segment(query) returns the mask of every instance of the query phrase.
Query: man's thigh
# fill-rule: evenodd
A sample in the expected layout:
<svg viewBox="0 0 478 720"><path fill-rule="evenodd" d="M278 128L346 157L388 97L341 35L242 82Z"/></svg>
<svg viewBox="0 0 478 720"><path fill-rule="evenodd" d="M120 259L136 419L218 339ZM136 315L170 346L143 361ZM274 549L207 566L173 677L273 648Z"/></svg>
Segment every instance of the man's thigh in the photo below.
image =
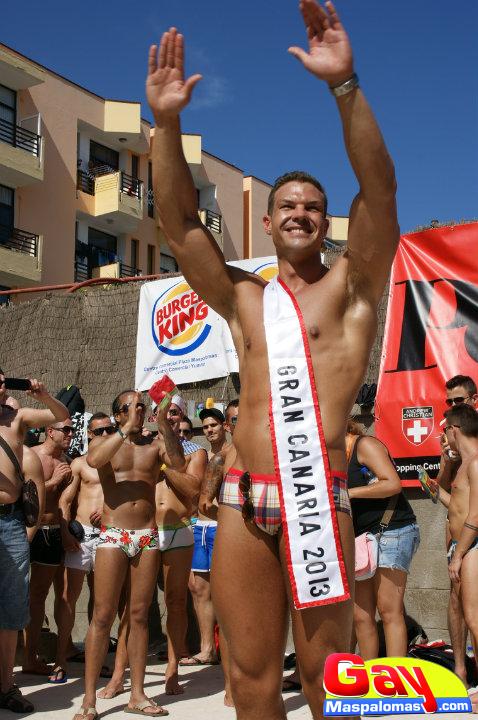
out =
<svg viewBox="0 0 478 720"><path fill-rule="evenodd" d="M115 613L118 606L119 598L129 566L129 560L125 553L119 548L100 548L97 552L96 556L94 586L94 591L95 601L94 610L95 614L102 613L111 611Z"/></svg>
<svg viewBox="0 0 478 720"><path fill-rule="evenodd" d="M460 574L460 581L461 601L464 615L468 625L476 624L476 619L478 616L478 548L473 548L467 552L463 559ZM478 640L475 636L475 641Z"/></svg>
<svg viewBox="0 0 478 720"><path fill-rule="evenodd" d="M271 536L249 523L245 523L240 512L232 508L221 505L219 509L219 521L214 550L211 575L212 599L219 623L228 643L231 657L231 670L234 676L251 675L256 678L262 677L270 683L276 683L280 687L288 617L287 602L281 565L279 558L277 536Z"/></svg>
<svg viewBox="0 0 478 720"><path fill-rule="evenodd" d="M328 654L335 652L349 652L353 626L354 590L354 536L351 518L345 513L337 512L339 532L351 596L350 600L298 611L294 609L288 579L287 587L291 611L294 641L297 655L300 664L301 672L310 681L322 675L323 665ZM282 536L280 545L282 565L286 576L287 570L284 540Z"/></svg>
<svg viewBox="0 0 478 720"><path fill-rule="evenodd" d="M151 603L154 589L156 585L159 566L159 550L142 550L139 554L134 557L130 563L129 572L129 591L130 611L134 612L142 607L146 617Z"/></svg>
<svg viewBox="0 0 478 720"><path fill-rule="evenodd" d="M164 579L164 589L166 601L172 596L177 598L178 594L186 598L193 554L193 546L181 548L168 551L162 553L161 559Z"/></svg>
<svg viewBox="0 0 478 720"><path fill-rule="evenodd" d="M64 590L63 596L67 598L68 601L72 602L76 602L81 592L83 585L86 572L82 570L68 567L65 572L66 576L66 593Z"/></svg>

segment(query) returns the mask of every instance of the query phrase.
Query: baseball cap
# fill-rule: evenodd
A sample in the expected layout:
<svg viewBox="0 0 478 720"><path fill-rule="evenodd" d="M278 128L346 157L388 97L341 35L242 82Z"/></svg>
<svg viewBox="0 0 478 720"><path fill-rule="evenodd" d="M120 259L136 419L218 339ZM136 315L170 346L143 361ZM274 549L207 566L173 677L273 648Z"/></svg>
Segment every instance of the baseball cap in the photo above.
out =
<svg viewBox="0 0 478 720"><path fill-rule="evenodd" d="M171 400L171 404L175 404L181 411L185 416L186 412L186 402L179 394L173 396ZM153 401L151 404L151 408L153 413L157 410L158 404Z"/></svg>
<svg viewBox="0 0 478 720"><path fill-rule="evenodd" d="M224 423L225 421L225 417L222 412L218 409L213 407L214 408L205 408L199 413L199 417L201 421L208 417L213 417L219 421L219 422Z"/></svg>

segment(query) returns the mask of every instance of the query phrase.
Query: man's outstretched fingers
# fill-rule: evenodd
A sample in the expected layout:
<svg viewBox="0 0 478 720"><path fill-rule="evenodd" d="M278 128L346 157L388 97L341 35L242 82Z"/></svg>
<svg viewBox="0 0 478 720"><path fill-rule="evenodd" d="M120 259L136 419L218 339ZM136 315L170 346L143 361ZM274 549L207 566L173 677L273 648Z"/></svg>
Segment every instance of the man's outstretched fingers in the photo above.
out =
<svg viewBox="0 0 478 720"><path fill-rule="evenodd" d="M158 45L154 44L150 46L148 57L148 75L152 74L156 71L157 67L157 61Z"/></svg>
<svg viewBox="0 0 478 720"><path fill-rule="evenodd" d="M168 38L168 34L166 31L162 36L159 51L159 60L157 66L159 69L163 69L166 65L166 54Z"/></svg>
<svg viewBox="0 0 478 720"><path fill-rule="evenodd" d="M330 23L331 23L331 27L335 27L335 26L340 24L340 20L337 12L333 3L331 0L326 0L326 4L329 15Z"/></svg>
<svg viewBox="0 0 478 720"><path fill-rule="evenodd" d="M182 76L184 72L184 38L182 34L177 34L176 38L175 47L175 68L180 71Z"/></svg>

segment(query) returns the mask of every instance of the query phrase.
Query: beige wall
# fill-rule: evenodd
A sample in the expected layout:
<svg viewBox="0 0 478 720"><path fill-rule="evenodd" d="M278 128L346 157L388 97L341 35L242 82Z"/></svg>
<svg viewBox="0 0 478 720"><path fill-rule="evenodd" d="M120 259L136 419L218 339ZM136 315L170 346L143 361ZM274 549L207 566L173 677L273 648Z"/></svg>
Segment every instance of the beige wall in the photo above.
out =
<svg viewBox="0 0 478 720"><path fill-rule="evenodd" d="M275 249L271 237L265 233L263 225L263 218L267 211L267 203L271 186L263 181L252 176L249 176L244 179L244 213L248 220L248 224L244 229L244 245L245 257L262 257L275 254Z"/></svg>
<svg viewBox="0 0 478 720"><path fill-rule="evenodd" d="M202 156L202 165L205 181L211 186L215 186L215 197L207 201L207 192L201 193L206 198L205 202L200 202L201 206L218 213L222 216L223 250L226 260L243 259L243 209L242 205L243 185L243 174L241 170L203 151Z"/></svg>

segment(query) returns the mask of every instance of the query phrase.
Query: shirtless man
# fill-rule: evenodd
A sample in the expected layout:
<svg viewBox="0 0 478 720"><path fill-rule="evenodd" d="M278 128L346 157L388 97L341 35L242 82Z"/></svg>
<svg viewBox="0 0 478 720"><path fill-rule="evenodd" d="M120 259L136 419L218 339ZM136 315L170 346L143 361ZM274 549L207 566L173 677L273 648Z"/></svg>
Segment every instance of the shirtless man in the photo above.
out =
<svg viewBox="0 0 478 720"><path fill-rule="evenodd" d="M17 400L11 396L8 395L8 391L5 388L5 376L4 372L0 367L0 405L6 405L18 410L20 406Z"/></svg>
<svg viewBox="0 0 478 720"><path fill-rule="evenodd" d="M163 463L180 471L184 470L185 462L181 447L168 422L164 413L158 413L158 426L162 434L160 438L142 436L145 408L139 393L129 390L120 393L113 402L112 411L117 424L116 433L96 437L89 443L87 463L98 472L104 496L101 532L96 552L94 593L95 601L92 621L87 634L85 653L85 692L81 711L74 716L74 720L93 720L97 717L96 706L96 685L108 647L110 630L117 611L121 588L127 582L129 622L130 631L127 646L131 675L131 694L127 710L154 717L168 713L144 694L144 680L148 639L148 613L157 576L159 560L158 537L155 514L155 486Z"/></svg>
<svg viewBox="0 0 478 720"><path fill-rule="evenodd" d="M164 596L167 612L168 661L165 673L166 694L179 694L184 692L178 681L178 663L185 650L187 627L187 593L194 546L194 539L191 522L191 516L196 513L200 488L207 462L207 453L202 447L180 435L180 427L185 414L185 401L178 395L174 395L168 413L168 419L173 432L180 439L186 460L186 475L184 484L172 483L167 476L166 482L159 483L156 490L157 520L160 539L161 559L164 583ZM167 469L162 470L167 474Z"/></svg>
<svg viewBox="0 0 478 720"><path fill-rule="evenodd" d="M478 414L475 409L464 403L455 406L445 412L446 423L445 432L451 449L459 453L461 460L461 464L451 485L450 495L440 487L440 497L448 506L448 513L451 541L448 557L449 573L455 592L461 603L464 618L471 635L475 658L478 657L478 539ZM478 693L475 693L475 704L478 704Z"/></svg>
<svg viewBox="0 0 478 720"><path fill-rule="evenodd" d="M272 189L263 225L276 246L280 282L265 283L260 277L226 265L216 242L198 218L197 192L182 150L179 116L201 75L184 78L183 40L174 27L163 35L160 48L151 47L146 92L156 125L153 147L153 171L155 198L163 231L188 283L202 299L228 321L239 357L241 381L241 414L233 437L238 457L222 485L211 591L215 608L230 649L232 690L238 718L284 719L281 685L288 615L287 602L293 604L287 560L294 555L291 571L301 573L299 551L306 548L308 564L313 552L304 545L320 539L316 556L328 558L327 563L318 560L314 573L328 573L294 586L294 605L291 609L295 643L305 694L315 718L322 717L324 660L332 652L348 651L352 631L354 539L346 488L345 432L347 419L364 375L377 327L377 312L399 239L395 198L396 186L393 165L374 117L356 78L350 42L331 2L324 9L314 0L302 0L301 6L310 51L294 47L289 50L312 74L329 85L340 113L347 153L360 188L351 206L347 250L328 273L319 256L327 231L325 191L315 178L300 172L281 177ZM284 462L284 441L300 444L288 450L297 458L300 451L313 458L315 471L305 484L291 484L291 462ZM289 512L302 491L308 495L310 486L319 493L300 502L302 507L319 507L325 523L300 521ZM274 422L281 430L281 464L275 466L269 422L269 402L271 395L275 411ZM282 474L287 475L287 520L295 535L282 533L279 485ZM267 356L290 352L291 342L302 346L299 366L285 355L281 364L269 364ZM279 403L298 402L301 409L288 426L285 412L276 407ZM300 395L285 398L276 390L281 372L289 390L299 387ZM283 93L308 113L307 98L297 98L289 86ZM292 323L295 333L275 344L272 340ZM268 335L261 321L265 297L267 314ZM288 320L281 330L273 320L286 314ZM305 432L300 417L307 417L313 434ZM320 140L319 130L314 125L310 131ZM269 312L277 300L278 314ZM314 596L308 608L303 598ZM310 472L299 464L296 472ZM332 543L325 538L333 530Z"/></svg>
<svg viewBox="0 0 478 720"><path fill-rule="evenodd" d="M103 501L103 492L97 471L89 466L84 455L73 460L71 465L72 481L62 493L59 503L61 514L61 531L63 547L65 551L64 566L66 570L66 581L59 607L57 655L51 680L62 683L66 678L66 667L70 636L74 626L76 604L82 589L85 575L93 573L96 549L99 539ZM89 442L95 437L113 434L117 430L107 414L99 412L92 415L88 422L87 432ZM77 504L75 520L82 524L84 535L82 541L75 538L68 529L68 525L72 518L72 505Z"/></svg>
<svg viewBox="0 0 478 720"><path fill-rule="evenodd" d="M63 589L63 570L62 559L63 549L61 539L59 502L61 493L71 478L71 470L66 454L74 432L71 418L64 421L52 424L45 429L46 438L43 443L32 448L40 460L43 468L46 494L44 511L36 534L32 541L30 551L31 572L30 583L30 609L31 621L25 632L25 651L23 663L23 672L50 676L51 668L37 658L41 631L45 614L45 604L51 585L55 585L55 599L54 610L55 620L58 625L59 606Z"/></svg>
<svg viewBox="0 0 478 720"><path fill-rule="evenodd" d="M199 512L197 520L193 525L194 541L194 550L189 584L189 588L192 595L200 633L200 650L196 655L180 660L180 665L218 664L215 644L214 631L216 619L211 596L210 575L213 547L217 529L217 519L205 516ZM210 444L208 455L209 462L216 455L224 451L230 444L227 438L226 418L218 408L204 408L199 414L204 434Z"/></svg>
<svg viewBox="0 0 478 720"><path fill-rule="evenodd" d="M29 548L20 495L21 491L21 483L9 458L0 449L0 540L2 548L0 555L0 707L20 712L30 712L34 709L31 703L22 698L20 691L13 683L13 668L18 632L27 626L29 619ZM26 430L31 427L47 425L58 421L65 422L69 417L68 411L64 405L50 396L43 384L35 380L31 380L31 390L27 393L47 407L43 410L28 408L14 408L8 405L0 405L0 434L9 444L22 465L24 449L23 442Z"/></svg>

